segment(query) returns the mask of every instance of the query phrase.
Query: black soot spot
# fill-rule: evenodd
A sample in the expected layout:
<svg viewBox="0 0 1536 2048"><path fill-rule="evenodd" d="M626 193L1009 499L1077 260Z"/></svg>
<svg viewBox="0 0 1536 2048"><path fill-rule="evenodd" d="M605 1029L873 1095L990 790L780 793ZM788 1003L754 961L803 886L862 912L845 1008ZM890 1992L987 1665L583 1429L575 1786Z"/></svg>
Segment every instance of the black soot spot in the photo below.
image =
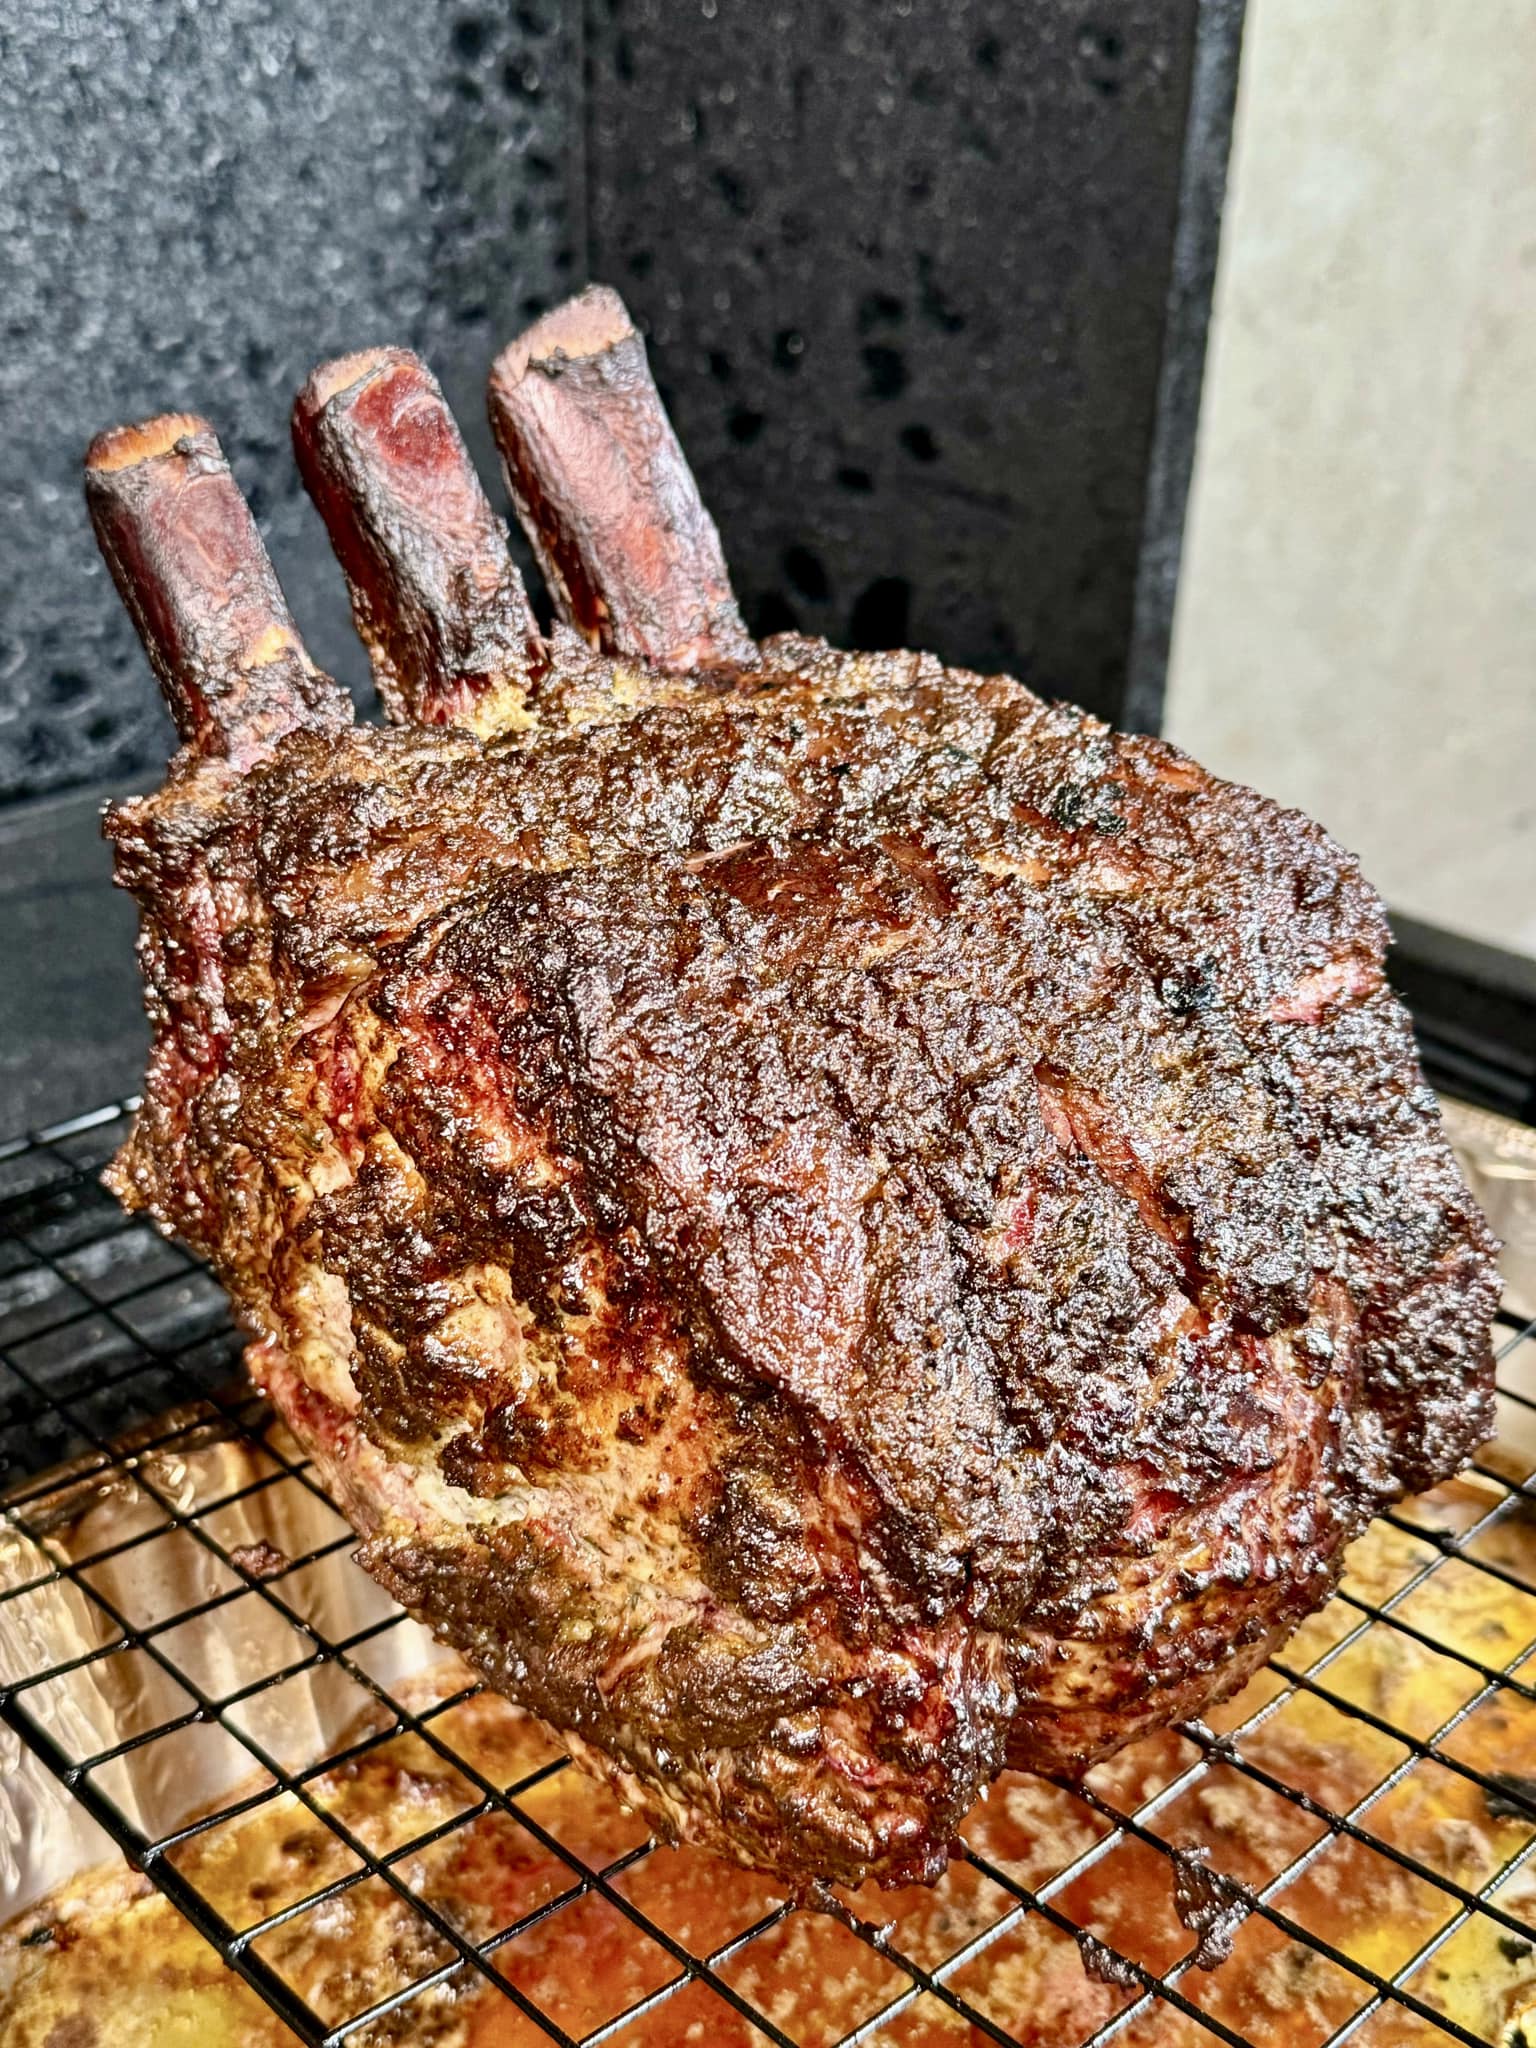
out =
<svg viewBox="0 0 1536 2048"><path fill-rule="evenodd" d="M35 770L46 770L58 765L64 757L65 749L60 735L47 725L35 724L25 733L20 750L24 767Z"/></svg>
<svg viewBox="0 0 1536 2048"><path fill-rule="evenodd" d="M919 253L916 260L919 283L919 309L925 319L941 332L956 333L964 329L967 321L937 281L933 259L927 254Z"/></svg>
<svg viewBox="0 0 1536 2048"><path fill-rule="evenodd" d="M799 621L791 605L781 592L770 591L747 603L744 608L747 612L749 629L754 637L761 639L780 632L794 632L799 630Z"/></svg>
<svg viewBox="0 0 1536 2048"><path fill-rule="evenodd" d="M752 200L749 189L743 180L724 167L719 167L712 174L711 182L731 213L739 218L747 218L752 210Z"/></svg>
<svg viewBox="0 0 1536 2048"><path fill-rule="evenodd" d="M874 580L860 593L853 606L849 624L849 642L856 650L881 651L903 646L908 638L911 594L910 584L903 578L887 577Z"/></svg>
<svg viewBox="0 0 1536 2048"><path fill-rule="evenodd" d="M893 400L903 392L908 381L905 361L899 350L880 344L872 344L864 347L861 353L868 377L867 394L879 401Z"/></svg>
<svg viewBox="0 0 1536 2048"><path fill-rule="evenodd" d="M883 291L873 291L864 297L858 309L857 328L861 336L870 333L882 326L899 325L905 316L905 307L902 299Z"/></svg>
<svg viewBox="0 0 1536 2048"><path fill-rule="evenodd" d="M1119 93L1123 79L1125 48L1124 39L1119 31L1089 22L1084 24L1078 39L1078 49L1084 75L1093 89L1103 97L1110 98Z"/></svg>
<svg viewBox="0 0 1536 2048"><path fill-rule="evenodd" d="M824 566L816 554L802 546L791 546L782 555L782 566L785 574L794 589L803 597L812 602L825 603L830 598L830 586Z"/></svg>

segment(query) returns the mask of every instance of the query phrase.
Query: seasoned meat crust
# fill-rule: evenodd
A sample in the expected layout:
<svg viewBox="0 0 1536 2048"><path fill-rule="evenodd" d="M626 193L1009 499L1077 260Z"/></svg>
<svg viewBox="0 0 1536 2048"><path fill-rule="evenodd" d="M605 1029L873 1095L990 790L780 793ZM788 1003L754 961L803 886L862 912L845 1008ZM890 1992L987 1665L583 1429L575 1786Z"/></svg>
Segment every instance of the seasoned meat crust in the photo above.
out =
<svg viewBox="0 0 1536 2048"><path fill-rule="evenodd" d="M120 878L143 906L142 956L155 1035L144 1106L112 1185L211 1260L256 1339L252 1366L349 1508L369 1570L664 1830L803 1882L935 1878L967 1806L1004 1764L1069 1771L1234 1689L1331 1589L1341 1550L1385 1501L1453 1471L1491 1425L1492 1242L1458 1175L1382 967L1386 922L1354 862L1307 819L1208 775L1174 748L919 655L849 656L792 636L675 674L559 629L501 730L302 721L247 761L189 746L160 793L109 813Z"/></svg>

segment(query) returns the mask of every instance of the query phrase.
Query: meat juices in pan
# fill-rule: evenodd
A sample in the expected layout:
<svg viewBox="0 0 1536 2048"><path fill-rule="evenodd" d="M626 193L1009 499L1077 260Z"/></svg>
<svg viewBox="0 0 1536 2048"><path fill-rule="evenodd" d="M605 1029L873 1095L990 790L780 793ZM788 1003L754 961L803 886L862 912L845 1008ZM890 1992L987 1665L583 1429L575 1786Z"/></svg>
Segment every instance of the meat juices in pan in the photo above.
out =
<svg viewBox="0 0 1536 2048"><path fill-rule="evenodd" d="M102 437L87 460L92 517L185 740L161 792L110 812L119 880L138 897L153 1043L143 1109L111 1184L212 1261L252 1334L251 1367L350 1512L368 1569L657 1827L797 1884L933 1879L976 1792L1005 1765L1069 1771L1233 1691L1332 1587L1341 1550L1384 1502L1452 1472L1490 1428L1493 1241L1459 1177L1382 966L1387 924L1355 863L1306 818L1210 776L1175 749L920 654L845 654L796 635L749 643L707 518L618 299L593 290L511 345L492 373L492 424L561 618L541 637L440 391L415 357L378 350L318 370L295 410L298 456L346 573L391 726L366 728L308 659L210 428L180 415Z"/></svg>

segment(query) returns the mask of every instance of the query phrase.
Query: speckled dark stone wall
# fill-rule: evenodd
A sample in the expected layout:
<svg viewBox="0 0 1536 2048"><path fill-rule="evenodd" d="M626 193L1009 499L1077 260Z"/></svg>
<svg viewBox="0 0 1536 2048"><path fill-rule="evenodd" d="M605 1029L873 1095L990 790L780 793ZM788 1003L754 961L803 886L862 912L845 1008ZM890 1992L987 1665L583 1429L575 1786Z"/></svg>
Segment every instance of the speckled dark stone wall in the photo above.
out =
<svg viewBox="0 0 1536 2048"><path fill-rule="evenodd" d="M926 644L953 660L1010 668L1113 714L1130 642L1196 16L1235 0L870 0L587 0L36 0L12 0L0 13L0 420L0 797L144 772L163 758L168 738L149 677L90 541L77 484L82 448L101 424L169 405L206 410L224 435L316 655L366 694L339 579L292 471L285 422L292 393L318 357L381 339L420 347L439 371L489 478L481 387L495 345L588 274L618 284L651 334L658 372L721 528L750 617L763 630L794 622L845 642Z"/></svg>
<svg viewBox="0 0 1536 2048"><path fill-rule="evenodd" d="M431 359L490 473L481 384L495 345L563 292L571 278L571 38L558 0L490 7L407 0L6 0L0 12L0 256L0 794L26 793L136 772L163 761L170 738L146 664L97 557L80 498L79 461L101 425L169 406L205 411L216 423L260 518L296 612L317 657L357 684L366 668L318 519L300 490L289 453L287 407L308 370L325 355L384 339L418 347Z"/></svg>
<svg viewBox="0 0 1536 2048"><path fill-rule="evenodd" d="M1195 6L1153 0L1097 8L1083 0L890 0L880 5L765 5L762 0L601 0L592 34L591 262L648 320L656 363L755 626L799 625L845 643L922 645L960 663L1007 669L1113 716L1123 686L1170 262Z"/></svg>

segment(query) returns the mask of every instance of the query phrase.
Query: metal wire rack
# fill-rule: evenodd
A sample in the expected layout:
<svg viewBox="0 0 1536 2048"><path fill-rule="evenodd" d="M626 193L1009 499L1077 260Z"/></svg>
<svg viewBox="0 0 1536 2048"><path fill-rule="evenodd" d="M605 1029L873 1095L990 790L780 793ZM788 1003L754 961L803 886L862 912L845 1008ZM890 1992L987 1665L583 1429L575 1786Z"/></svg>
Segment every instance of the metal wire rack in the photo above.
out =
<svg viewBox="0 0 1536 2048"><path fill-rule="evenodd" d="M934 1892L860 1893L813 1914L703 1857L657 1847L613 1801L454 1665L430 1667L427 1640L349 1561L349 1535L293 1441L238 1376L238 1346L220 1291L187 1254L119 1211L96 1178L134 1106L120 1103L0 1150L0 1722L303 2042L446 2041L475 2012L475 2042L837 2044L1038 2043L1057 2048L1356 2042L1362 2048L1508 2041L1536 1990L1536 1326L1506 1315L1500 1335L1500 1434L1466 1475L1386 1516L1355 1549L1340 1593L1234 1701L1201 1722L1138 1743L1075 1787L1011 1775L973 1815L949 1877ZM277 1812L321 1845L310 1878L259 1909L233 1895L214 1847ZM299 1969L339 1910L353 1940L365 1900L388 1922L384 1975ZM63 1712L72 1691L130 1670L132 1711L106 1722ZM413 1795L368 1811L356 1794L369 1771ZM185 1810L211 1745L217 1795ZM466 1869L498 1871L496 1899L474 1901ZM276 1711L301 1686L305 1715Z"/></svg>

